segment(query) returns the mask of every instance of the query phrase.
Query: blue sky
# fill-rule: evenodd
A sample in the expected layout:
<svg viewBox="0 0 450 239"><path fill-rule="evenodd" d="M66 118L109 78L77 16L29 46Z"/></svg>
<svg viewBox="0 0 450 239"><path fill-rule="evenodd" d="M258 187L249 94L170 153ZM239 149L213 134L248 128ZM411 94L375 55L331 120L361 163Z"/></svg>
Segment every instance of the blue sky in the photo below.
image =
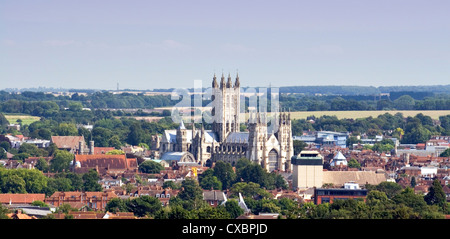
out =
<svg viewBox="0 0 450 239"><path fill-rule="evenodd" d="M37 1L1 0L0 8L0 88L53 87L76 88L115 89L118 82L121 88L141 89L193 87L194 80L203 80L204 86L209 87L214 73L218 75L231 73L233 78L238 70L242 86L341 85L383 86L392 85L427 85L450 84L450 1L383 0L371 1L366 0L270 1L210 1L202 0L180 1L118 1L114 0L64 1L41 0Z"/></svg>

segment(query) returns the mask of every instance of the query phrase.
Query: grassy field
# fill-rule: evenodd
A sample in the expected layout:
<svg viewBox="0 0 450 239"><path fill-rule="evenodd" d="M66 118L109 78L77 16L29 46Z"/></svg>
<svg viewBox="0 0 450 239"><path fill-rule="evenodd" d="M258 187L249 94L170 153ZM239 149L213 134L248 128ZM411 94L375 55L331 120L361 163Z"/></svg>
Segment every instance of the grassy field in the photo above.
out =
<svg viewBox="0 0 450 239"><path fill-rule="evenodd" d="M309 116L315 115L316 117L320 116L325 115L333 116L334 114L338 119L349 118L354 118L352 119L361 118L365 118L370 116L375 117L382 114L389 113L393 115L397 113L402 113L404 117L415 116L420 113L429 116L433 119L437 119L441 116L446 115L450 115L450 110L434 110L429 111L303 111L291 112L291 119L304 119Z"/></svg>
<svg viewBox="0 0 450 239"><path fill-rule="evenodd" d="M17 123L17 120L20 119L22 120L22 125L29 125L34 122L40 120L40 117L28 115L12 114L4 114L5 118L8 120L10 124L14 124Z"/></svg>

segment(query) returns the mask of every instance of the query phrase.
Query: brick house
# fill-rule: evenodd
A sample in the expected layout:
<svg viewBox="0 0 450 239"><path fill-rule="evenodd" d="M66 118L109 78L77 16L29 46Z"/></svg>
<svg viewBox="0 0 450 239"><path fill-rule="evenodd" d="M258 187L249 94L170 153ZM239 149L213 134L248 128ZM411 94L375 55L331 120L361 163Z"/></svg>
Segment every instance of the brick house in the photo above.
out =
<svg viewBox="0 0 450 239"><path fill-rule="evenodd" d="M203 200L204 200L210 205L214 207L216 207L227 201L227 198L224 192L219 190L203 190Z"/></svg>
<svg viewBox="0 0 450 239"><path fill-rule="evenodd" d="M130 197L135 197L146 196L155 197L161 202L162 206L166 206L169 205L170 198L175 197L177 196L180 190L176 190L169 188L163 188L158 186L155 186L151 187L139 187L134 191L130 192Z"/></svg>

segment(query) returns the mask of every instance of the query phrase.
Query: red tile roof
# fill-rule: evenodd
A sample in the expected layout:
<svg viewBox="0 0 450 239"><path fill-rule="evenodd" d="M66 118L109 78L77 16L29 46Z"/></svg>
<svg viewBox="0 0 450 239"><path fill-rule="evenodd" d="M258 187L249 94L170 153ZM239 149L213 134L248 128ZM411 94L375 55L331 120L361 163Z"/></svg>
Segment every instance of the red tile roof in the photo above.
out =
<svg viewBox="0 0 450 239"><path fill-rule="evenodd" d="M115 150L115 148L113 147L94 147L94 154L105 154L110 151Z"/></svg>
<svg viewBox="0 0 450 239"><path fill-rule="evenodd" d="M97 154L92 155L75 155L75 160L81 164L81 168L77 168L76 171L83 171L83 169L98 169L100 174L104 174L109 170L120 171L133 170L137 169L137 158L126 158L126 155L115 155Z"/></svg>
<svg viewBox="0 0 450 239"><path fill-rule="evenodd" d="M57 148L62 149L71 149L76 148L79 146L79 142L85 140L83 136L52 136L51 138L51 142L55 144L56 144Z"/></svg>
<svg viewBox="0 0 450 239"><path fill-rule="evenodd" d="M11 204L29 204L33 202L34 201L44 201L45 199L45 194L0 194L0 203L5 204L9 204L11 201Z"/></svg>

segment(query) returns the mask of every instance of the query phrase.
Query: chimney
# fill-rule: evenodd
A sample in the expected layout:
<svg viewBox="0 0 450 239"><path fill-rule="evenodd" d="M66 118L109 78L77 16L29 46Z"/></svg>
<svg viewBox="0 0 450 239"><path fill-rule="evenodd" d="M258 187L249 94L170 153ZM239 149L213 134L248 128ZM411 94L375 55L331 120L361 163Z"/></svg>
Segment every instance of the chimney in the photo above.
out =
<svg viewBox="0 0 450 239"><path fill-rule="evenodd" d="M84 153L84 142L82 139L80 142L79 140L79 145L78 154L83 155Z"/></svg>

